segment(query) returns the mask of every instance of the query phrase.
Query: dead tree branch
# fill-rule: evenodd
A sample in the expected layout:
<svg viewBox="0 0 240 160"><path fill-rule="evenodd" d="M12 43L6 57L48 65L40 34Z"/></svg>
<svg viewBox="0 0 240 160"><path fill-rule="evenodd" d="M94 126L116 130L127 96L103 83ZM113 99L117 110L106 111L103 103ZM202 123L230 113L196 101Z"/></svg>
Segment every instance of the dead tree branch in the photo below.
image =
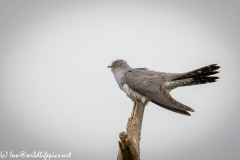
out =
<svg viewBox="0 0 240 160"><path fill-rule="evenodd" d="M127 128L127 132L121 132L119 135L120 140L119 143L119 150L117 160L140 160L140 144L142 123L145 106L146 105L139 101L135 101L131 116L128 120Z"/></svg>

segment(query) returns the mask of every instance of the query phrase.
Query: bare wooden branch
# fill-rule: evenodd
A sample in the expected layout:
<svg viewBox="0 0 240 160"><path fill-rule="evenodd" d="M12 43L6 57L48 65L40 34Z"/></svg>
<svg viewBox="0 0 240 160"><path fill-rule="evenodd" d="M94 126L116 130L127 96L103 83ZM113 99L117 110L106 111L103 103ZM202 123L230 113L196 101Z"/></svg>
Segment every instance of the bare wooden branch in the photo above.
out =
<svg viewBox="0 0 240 160"><path fill-rule="evenodd" d="M118 156L117 160L140 160L140 145L141 133L142 123L145 106L146 105L139 101L135 101L134 104L133 110L131 116L128 120L127 128L127 133L125 132L121 132L119 135L120 140L119 143L119 149Z"/></svg>

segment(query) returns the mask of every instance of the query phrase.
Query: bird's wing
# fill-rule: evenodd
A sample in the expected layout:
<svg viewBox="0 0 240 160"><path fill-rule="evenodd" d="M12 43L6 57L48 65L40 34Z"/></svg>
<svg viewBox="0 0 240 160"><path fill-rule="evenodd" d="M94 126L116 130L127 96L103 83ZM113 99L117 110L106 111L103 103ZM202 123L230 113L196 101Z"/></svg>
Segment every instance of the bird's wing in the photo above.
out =
<svg viewBox="0 0 240 160"><path fill-rule="evenodd" d="M164 108L177 112L178 110L183 111L194 111L194 110L187 106L179 102L172 98L168 91L164 89L163 85L166 81L166 79L158 72L152 71L145 69L133 69L125 75L124 80L127 85L132 89L137 92L147 97L148 98L154 103L163 107Z"/></svg>

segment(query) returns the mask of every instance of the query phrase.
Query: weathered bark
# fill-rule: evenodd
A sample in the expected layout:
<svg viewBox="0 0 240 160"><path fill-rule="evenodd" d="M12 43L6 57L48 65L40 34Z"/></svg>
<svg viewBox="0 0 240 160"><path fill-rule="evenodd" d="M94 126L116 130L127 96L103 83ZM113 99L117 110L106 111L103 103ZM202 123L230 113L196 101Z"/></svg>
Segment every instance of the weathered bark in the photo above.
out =
<svg viewBox="0 0 240 160"><path fill-rule="evenodd" d="M119 135L120 140L119 143L119 148L117 160L140 160L140 140L142 123L145 106L146 105L139 101L135 101L134 104L133 110L131 116L128 120L127 128L127 133L125 132L121 132Z"/></svg>

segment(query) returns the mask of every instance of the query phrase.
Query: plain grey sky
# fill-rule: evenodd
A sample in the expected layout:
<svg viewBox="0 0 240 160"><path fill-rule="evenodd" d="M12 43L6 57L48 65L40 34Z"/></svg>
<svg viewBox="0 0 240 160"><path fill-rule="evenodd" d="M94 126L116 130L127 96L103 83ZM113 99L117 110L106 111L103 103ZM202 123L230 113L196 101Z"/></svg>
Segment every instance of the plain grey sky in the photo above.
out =
<svg viewBox="0 0 240 160"><path fill-rule="evenodd" d="M219 75L221 79L216 83L190 87L183 87L172 91L172 97L193 108L196 112L190 117L179 115L152 104L148 105L145 110L142 130L141 149L141 160L201 160L205 159L236 160L240 158L239 150L240 146L239 103L239 81L240 21L240 2L231 0L213 1L112 1L23 1L1 0L0 5L0 107L0 151L12 151L16 153L23 151L30 153L34 151L45 151L62 154L72 152L72 159L82 159L86 160L101 159L109 160L116 159L118 150L118 134L126 128L127 120L130 116L133 104L118 87L111 72L107 67L114 59L124 59L133 67L146 67L154 70L168 72L186 72L213 63L217 63L222 67Z"/></svg>

